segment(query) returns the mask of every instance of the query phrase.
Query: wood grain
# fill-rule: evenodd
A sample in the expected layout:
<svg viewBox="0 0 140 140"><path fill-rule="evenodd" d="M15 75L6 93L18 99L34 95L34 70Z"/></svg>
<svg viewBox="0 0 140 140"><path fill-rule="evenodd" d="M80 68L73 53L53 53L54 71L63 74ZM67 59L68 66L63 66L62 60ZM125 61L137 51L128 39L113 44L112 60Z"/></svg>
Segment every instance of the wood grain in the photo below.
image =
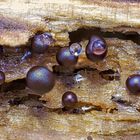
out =
<svg viewBox="0 0 140 140"><path fill-rule="evenodd" d="M133 31L140 33L139 26L140 28L140 2L136 1L132 3L127 1L127 2L123 1L123 2L118 1L102 0L98 1L94 0L68 0L64 1L60 0L51 0L53 1L45 0L40 1L34 0L2 0L0 3L0 45L16 46L25 44L28 42L29 38L39 31L43 32L47 31L52 33L52 34L56 40L56 45L64 46L68 44L69 40L68 36L68 32L76 30L80 28L98 27L104 29L111 29L116 30L120 27L124 27L122 31L128 30Z"/></svg>
<svg viewBox="0 0 140 140"><path fill-rule="evenodd" d="M22 53L5 53L0 60L0 69L6 74L6 83L1 87L0 102L0 140L93 140L91 139L100 140L139 140L140 136L140 103L139 96L134 96L129 94L125 87L125 79L131 74L139 72L140 64L139 62L140 58L139 43L130 38L131 41L126 39L126 34L134 34L138 37L140 33L140 0L54 0L0 0L0 44L5 50L18 48L25 48L30 47L31 40L35 34L47 32L51 33L55 40L54 44L50 47L49 51L41 55L34 54L31 58L21 62ZM86 59L85 50L88 40L81 40L83 51L74 70L80 70L75 74L80 74L85 80L75 83L71 87L66 83L71 81L63 74L57 77L55 88L50 93L44 94L41 98L34 101L34 99L28 96L34 96L35 93L27 88L21 90L12 88L8 90L8 85L12 85L12 81L19 79L24 79L28 70L35 65L43 65L52 70L52 67L57 65L55 57L56 53L61 47L68 46L70 41L70 35L73 35L73 32L81 29L97 30L102 34L109 32L113 35L105 38L109 50L106 58L101 63L94 63ZM66 90L71 90L77 93L79 102L77 106L81 111L81 107L92 107L92 109L78 113L64 111L61 102L61 96ZM114 80L110 81L101 77L99 73L109 69L120 72L120 80ZM122 100L128 104L119 104L112 100L112 95L120 94ZM13 99L17 100L20 98L25 98L19 102L14 103ZM7 89L8 91L3 93L2 90ZM113 37L114 32L119 34ZM119 39L121 33L124 37ZM90 71L87 70L83 68L90 68ZM76 78L72 76L69 78Z"/></svg>

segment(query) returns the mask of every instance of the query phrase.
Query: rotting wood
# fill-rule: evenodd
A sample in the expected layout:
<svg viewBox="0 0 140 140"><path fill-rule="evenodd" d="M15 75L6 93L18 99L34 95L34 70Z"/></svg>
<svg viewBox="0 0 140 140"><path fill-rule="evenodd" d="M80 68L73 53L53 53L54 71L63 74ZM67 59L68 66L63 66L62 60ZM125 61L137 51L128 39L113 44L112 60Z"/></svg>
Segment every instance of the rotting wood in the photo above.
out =
<svg viewBox="0 0 140 140"><path fill-rule="evenodd" d="M139 139L140 130L139 115L140 105L139 96L129 95L125 89L125 81L129 74L138 72L140 67L139 59L140 47L137 40L134 44L133 40L120 39L116 36L113 38L109 37L105 38L109 47L109 52L106 59L100 63L91 63L85 56L84 49L88 41L82 41L83 51L76 66L76 69L89 68L97 70L95 71L82 71L78 72L85 78L85 81L80 81L80 87L77 82L71 89L66 84L67 78L62 74L62 80L58 78L55 87L50 93L43 95L39 102L27 97L30 95L35 93L27 89L21 90L9 90L5 93L1 92L0 101L2 105L0 109L0 139L5 140L36 140L45 140L54 139L52 140L87 139L89 135L95 139L124 139L128 140L135 139ZM4 49L19 47L28 47L30 44L30 39L39 32L50 32L55 40L55 42L49 51L43 55L33 57L24 62L21 62L22 53L11 53L4 55L0 61L0 70L4 71L6 75L6 82L11 82L18 79L24 79L29 68L35 65L41 64L47 66L52 70L52 66L57 65L55 58L55 54L61 47L68 46L70 39L68 34L79 29L100 29L101 34L109 31L113 33L114 31L125 35L137 33L137 37L140 33L140 4L139 0L65 0L44 0L40 1L34 0L0 0L0 45L2 45ZM51 111L54 110L62 110L61 99L62 93L69 89L73 90L78 96L81 105L99 106L102 111L92 110L83 114L74 114L74 113ZM99 72L104 71L109 69L120 72L120 80L106 81L105 79L101 79ZM121 105L112 100L112 95L121 94L121 100L130 103L128 106ZM18 99L22 97L27 100L21 102ZM15 99L17 104L15 106L13 100ZM91 74L95 80L95 81L91 79ZM42 105L42 101L46 101L46 103Z"/></svg>

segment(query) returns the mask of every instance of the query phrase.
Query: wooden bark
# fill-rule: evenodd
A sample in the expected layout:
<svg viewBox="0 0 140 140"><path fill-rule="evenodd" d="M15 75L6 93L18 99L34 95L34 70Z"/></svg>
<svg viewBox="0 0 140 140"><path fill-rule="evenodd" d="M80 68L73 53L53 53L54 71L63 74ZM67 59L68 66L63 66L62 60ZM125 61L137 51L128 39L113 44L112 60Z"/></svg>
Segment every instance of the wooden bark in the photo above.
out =
<svg viewBox="0 0 140 140"><path fill-rule="evenodd" d="M0 103L0 140L7 140L64 140L79 139L89 140L93 139L102 140L115 140L122 139L129 140L133 139L136 140L140 138L140 96L130 95L126 89L125 84L126 78L131 74L139 72L140 64L140 44L139 40L140 28L140 4L139 0L67 0L40 0L0 0L0 46L2 46L4 50L4 54L0 59L0 69L6 74L6 83L1 86ZM68 46L70 41L69 35L72 34L72 39L80 37L80 33L78 33L78 29L85 30L82 34L85 38L80 40L83 50L75 67L78 72L74 75L73 71L69 71L71 75L61 74L57 77L55 86L52 91L43 95L39 100L35 93L27 88L21 88L18 79L24 79L28 70L35 65L43 65L52 70L52 67L58 65L55 57L56 53L61 47ZM47 32L51 33L55 41L48 51L40 55L35 54L30 58L22 62L21 58L24 52L16 53L16 47L20 48L21 50L30 46L32 37L40 32L42 33ZM100 33L106 40L108 47L108 53L106 58L101 63L93 63L86 58L85 51L89 36L96 33ZM61 101L62 94L68 90L72 90L77 94L79 102L75 107L75 110L64 111ZM107 70L117 71L119 75L119 79L110 81L101 77L100 73ZM120 94L121 100L125 102L125 104L120 104L110 99L117 94ZM75 79L78 74L83 77L78 83ZM128 34L135 35L136 38L132 39L131 37L127 38ZM63 73L67 69L59 68ZM12 86L16 84L16 88ZM112 35L115 31L115 36Z"/></svg>
<svg viewBox="0 0 140 140"><path fill-rule="evenodd" d="M140 28L140 5L139 1L124 1L102 0L99 2L95 0L87 0L89 1L83 0L68 0L64 1L60 0L42 0L41 2L36 0L17 0L13 1L9 0L2 0L0 3L0 22L1 28L0 44L3 45L13 46L23 45L27 43L30 37L32 37L36 32L40 31L44 32L47 31L51 32L56 40L56 45L64 46L68 44L69 40L68 36L68 32L76 30L79 28L100 27L103 30L115 30L123 32L130 32L132 31L140 33L139 26Z"/></svg>

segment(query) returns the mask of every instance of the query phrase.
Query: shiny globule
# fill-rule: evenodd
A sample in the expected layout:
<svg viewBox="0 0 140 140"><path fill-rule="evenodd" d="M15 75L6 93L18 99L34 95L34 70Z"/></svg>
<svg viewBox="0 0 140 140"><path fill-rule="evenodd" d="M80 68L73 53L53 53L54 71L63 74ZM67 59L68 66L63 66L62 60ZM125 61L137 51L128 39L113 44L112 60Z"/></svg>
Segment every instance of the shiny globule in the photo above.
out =
<svg viewBox="0 0 140 140"><path fill-rule="evenodd" d="M126 86L130 93L136 94L140 94L140 74L136 74L129 76L126 81Z"/></svg>
<svg viewBox="0 0 140 140"><path fill-rule="evenodd" d="M32 51L39 54L44 53L53 42L53 38L52 38L51 34L47 33L43 33L43 34L36 35L33 39L32 44Z"/></svg>
<svg viewBox="0 0 140 140"><path fill-rule="evenodd" d="M104 59L106 57L107 53L107 46L105 40L103 38L96 36L92 36L89 41L86 47L86 55L88 59L94 62L100 61Z"/></svg>
<svg viewBox="0 0 140 140"><path fill-rule="evenodd" d="M74 43L70 45L69 50L72 55L79 56L82 52L82 45L78 43Z"/></svg>
<svg viewBox="0 0 140 140"><path fill-rule="evenodd" d="M56 55L56 59L59 65L66 66L70 67L76 65L77 61L78 61L78 57L70 53L70 51L69 47L64 47L66 48L61 48L57 53Z"/></svg>
<svg viewBox="0 0 140 140"><path fill-rule="evenodd" d="M68 91L64 93L62 97L62 105L65 107L73 107L78 101L76 94L70 91Z"/></svg>
<svg viewBox="0 0 140 140"><path fill-rule="evenodd" d="M45 67L41 66L35 66L31 68L28 72L26 76L26 78L27 86L34 91L38 93L42 93L41 94L48 92L54 87L55 83L55 75Z"/></svg>

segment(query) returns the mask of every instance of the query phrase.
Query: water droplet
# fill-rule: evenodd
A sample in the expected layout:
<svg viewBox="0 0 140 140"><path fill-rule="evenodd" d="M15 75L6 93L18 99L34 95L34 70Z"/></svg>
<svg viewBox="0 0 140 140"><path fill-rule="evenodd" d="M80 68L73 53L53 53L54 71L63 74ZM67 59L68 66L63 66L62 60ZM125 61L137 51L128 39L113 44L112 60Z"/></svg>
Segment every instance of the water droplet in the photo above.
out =
<svg viewBox="0 0 140 140"><path fill-rule="evenodd" d="M99 40L98 40L94 42L93 47L92 49L94 50L92 50L95 55L99 55L103 54L106 50L106 46L105 46L104 42L103 42Z"/></svg>
<svg viewBox="0 0 140 140"><path fill-rule="evenodd" d="M70 53L75 56L79 56L81 54L82 50L82 46L78 43L74 43L70 45Z"/></svg>

